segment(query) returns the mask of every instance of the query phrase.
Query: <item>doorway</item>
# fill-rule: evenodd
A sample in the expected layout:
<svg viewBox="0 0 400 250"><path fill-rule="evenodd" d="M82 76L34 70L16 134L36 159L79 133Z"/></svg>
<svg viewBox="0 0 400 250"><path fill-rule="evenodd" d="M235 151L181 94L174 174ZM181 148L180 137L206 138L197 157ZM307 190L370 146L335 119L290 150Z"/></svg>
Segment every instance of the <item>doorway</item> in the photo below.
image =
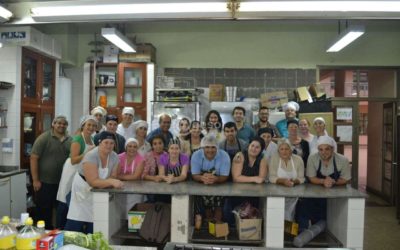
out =
<svg viewBox="0 0 400 250"><path fill-rule="evenodd" d="M332 99L333 109L335 113L334 122L334 135L338 143L338 152L344 154L352 164L352 186L375 194L386 201L391 205L395 205L395 199L398 195L398 181L400 177L396 171L396 142L397 136L396 115L397 79L397 69L391 68L377 68L367 67L363 68L349 67L320 67L319 71L320 83L325 86L325 91Z"/></svg>

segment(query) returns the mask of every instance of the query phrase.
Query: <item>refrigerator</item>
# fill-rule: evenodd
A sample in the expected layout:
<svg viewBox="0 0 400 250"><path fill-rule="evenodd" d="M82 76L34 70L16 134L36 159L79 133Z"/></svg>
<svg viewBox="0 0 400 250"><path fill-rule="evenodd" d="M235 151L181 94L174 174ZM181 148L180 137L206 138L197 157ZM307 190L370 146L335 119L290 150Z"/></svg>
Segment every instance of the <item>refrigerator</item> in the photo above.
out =
<svg viewBox="0 0 400 250"><path fill-rule="evenodd" d="M152 101L152 109L150 126L151 130L153 130L159 127L159 119L160 115L164 114L168 114L172 117L170 132L176 136L179 132L179 121L184 117L188 118L191 121L196 120L200 120L200 102L195 101L193 102L176 102L156 101Z"/></svg>

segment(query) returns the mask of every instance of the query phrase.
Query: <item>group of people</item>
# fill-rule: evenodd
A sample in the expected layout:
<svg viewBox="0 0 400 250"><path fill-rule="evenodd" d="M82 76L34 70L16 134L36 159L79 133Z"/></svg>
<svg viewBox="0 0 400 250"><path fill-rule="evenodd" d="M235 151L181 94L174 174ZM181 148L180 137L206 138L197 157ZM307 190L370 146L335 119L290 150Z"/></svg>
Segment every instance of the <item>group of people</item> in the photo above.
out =
<svg viewBox="0 0 400 250"><path fill-rule="evenodd" d="M82 117L79 129L72 138L67 133L68 120L63 116L55 116L51 129L37 138L33 147L31 157L31 171L34 190L36 194L37 217L45 220L47 229L53 228L52 211L56 200L58 201L56 227L76 231L93 232L92 197L90 188L123 188L123 181L145 180L150 181L172 183L184 181L190 178L194 181L209 185L230 181L245 183L263 183L267 181L289 187L301 184L308 180L311 184L322 185L327 188L348 183L351 178L349 164L346 158L336 152L336 142L326 134L324 118L314 118L313 125L317 135L309 134L309 120L298 120L295 115L299 107L293 102L284 105L285 118L275 126L268 121L269 109L262 106L259 111L259 121L252 126L246 123L245 118L246 110L239 106L234 108L232 112L233 121L223 124L219 112L215 110L208 111L204 122L194 121L184 118L179 121L179 134L173 135L170 131L171 117L165 113L159 117L159 128L148 133L148 123L142 120L134 121L134 109L126 106L122 111L122 120L119 124L117 116L107 114L106 110L101 107L94 108L89 115ZM285 211L285 219L299 221L301 230L307 228L310 221L315 222L326 217L326 201L319 199L287 199ZM204 215L206 219L229 220L226 210L227 204L236 204L241 201L217 196L204 196L196 200L195 211ZM166 200L163 196L148 196L149 201ZM140 202L143 196L129 202Z"/></svg>

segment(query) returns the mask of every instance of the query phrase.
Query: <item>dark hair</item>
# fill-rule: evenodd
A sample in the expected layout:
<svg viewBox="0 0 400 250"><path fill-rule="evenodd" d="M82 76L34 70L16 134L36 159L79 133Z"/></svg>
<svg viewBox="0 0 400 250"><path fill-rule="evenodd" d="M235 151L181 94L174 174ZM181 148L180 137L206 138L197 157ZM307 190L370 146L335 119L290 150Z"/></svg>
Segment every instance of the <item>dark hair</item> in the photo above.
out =
<svg viewBox="0 0 400 250"><path fill-rule="evenodd" d="M274 130L270 128L266 127L264 128L260 128L258 131L258 135L260 138L263 133L267 133L271 134L271 137L274 137Z"/></svg>
<svg viewBox="0 0 400 250"><path fill-rule="evenodd" d="M149 140L149 141L152 148L153 150L153 141L156 139L160 139L162 142L165 147L165 144L164 139L161 134L159 134L154 136Z"/></svg>
<svg viewBox="0 0 400 250"><path fill-rule="evenodd" d="M106 121L106 123L111 120L117 122L118 124L118 117L114 115L110 114L111 115L107 115L105 119Z"/></svg>
<svg viewBox="0 0 400 250"><path fill-rule="evenodd" d="M114 141L115 143L115 134L112 133L107 131L102 131L99 135L98 139L98 143L99 143L104 140L106 139L110 139Z"/></svg>
<svg viewBox="0 0 400 250"><path fill-rule="evenodd" d="M190 120L186 117L182 117L184 118L180 119L179 123L180 125L181 121L187 121L188 125L190 125Z"/></svg>
<svg viewBox="0 0 400 250"><path fill-rule="evenodd" d="M263 151L265 148L265 143L263 139L259 137L257 137L253 138L250 142L249 145L254 141L255 141L259 142L261 147L261 151L260 151L259 155L263 153Z"/></svg>
<svg viewBox="0 0 400 250"><path fill-rule="evenodd" d="M295 125L299 126L299 122L295 119L291 119L287 121L287 126L288 128L290 124L297 124Z"/></svg>
<svg viewBox="0 0 400 250"><path fill-rule="evenodd" d="M259 113L261 110L267 109L265 110L269 110L269 108L265 106L261 106L259 109Z"/></svg>
<svg viewBox="0 0 400 250"><path fill-rule="evenodd" d="M241 110L243 113L243 115L246 115L246 112L244 108L240 106L236 106L236 108L235 106L232 112L232 117L234 114L235 110Z"/></svg>
<svg viewBox="0 0 400 250"><path fill-rule="evenodd" d="M159 123L160 125L162 121L164 118L168 118L170 121L172 120L170 115L165 113L164 113L160 115L159 118Z"/></svg>
<svg viewBox="0 0 400 250"><path fill-rule="evenodd" d="M219 127L216 127L218 130L219 133L220 131L221 133L223 124L222 119L220 113L216 110L210 110L207 114L205 118L205 123L206 129L208 132L210 128L209 125L209 119L211 115L212 114L213 114L217 115L218 119Z"/></svg>
<svg viewBox="0 0 400 250"><path fill-rule="evenodd" d="M234 128L235 130L236 131L237 131L237 127L235 123L233 122L228 122L224 124L224 131L226 127L227 128Z"/></svg>
<svg viewBox="0 0 400 250"><path fill-rule="evenodd" d="M190 129L192 129L197 123L200 127L200 131L201 129L201 122L196 120L193 120L190 124ZM191 136L191 133L190 133L184 137L184 140L190 140ZM201 132L200 134L200 138L201 140L204 136Z"/></svg>

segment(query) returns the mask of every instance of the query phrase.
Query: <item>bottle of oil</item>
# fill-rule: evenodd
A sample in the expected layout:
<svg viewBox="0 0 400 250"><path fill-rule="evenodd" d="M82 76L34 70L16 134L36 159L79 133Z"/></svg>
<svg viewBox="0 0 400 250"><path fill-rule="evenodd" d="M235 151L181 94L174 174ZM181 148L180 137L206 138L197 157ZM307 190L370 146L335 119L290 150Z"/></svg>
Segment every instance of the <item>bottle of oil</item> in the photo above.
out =
<svg viewBox="0 0 400 250"><path fill-rule="evenodd" d="M5 249L7 250L16 249L16 239L17 231L14 229L9 225L10 221L10 219L8 216L4 216L1 221L0 230L0 249Z"/></svg>
<svg viewBox="0 0 400 250"><path fill-rule="evenodd" d="M31 250L36 249L36 240L40 238L41 236L40 234L33 225L33 221L31 217L29 217L25 222L25 228L24 226L18 234L17 233L16 244L17 250Z"/></svg>

